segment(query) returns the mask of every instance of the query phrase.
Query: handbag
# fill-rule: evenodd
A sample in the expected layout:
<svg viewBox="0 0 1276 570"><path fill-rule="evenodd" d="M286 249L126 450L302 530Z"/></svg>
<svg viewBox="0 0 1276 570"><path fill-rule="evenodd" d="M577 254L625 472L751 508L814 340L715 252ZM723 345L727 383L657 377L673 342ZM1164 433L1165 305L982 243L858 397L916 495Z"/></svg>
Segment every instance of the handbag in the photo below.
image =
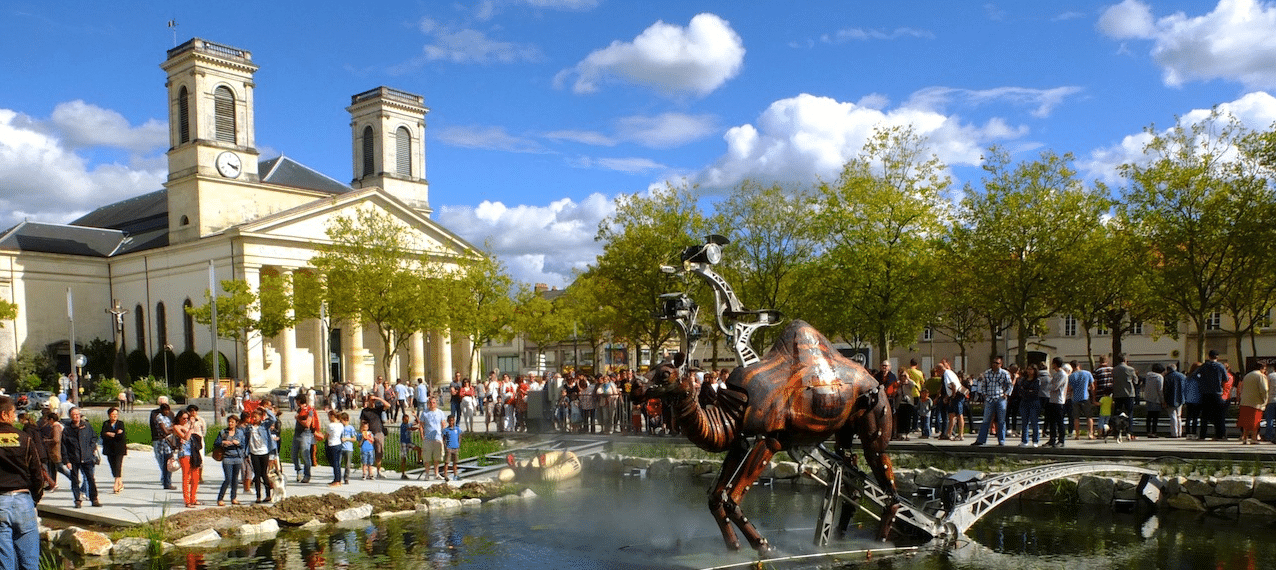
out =
<svg viewBox="0 0 1276 570"><path fill-rule="evenodd" d="M214 461L222 461L224 457L224 449L221 447L215 447L212 452L211 456Z"/></svg>
<svg viewBox="0 0 1276 570"><path fill-rule="evenodd" d="M180 471L181 467L180 461L174 456L169 458L166 466L169 472L173 472Z"/></svg>

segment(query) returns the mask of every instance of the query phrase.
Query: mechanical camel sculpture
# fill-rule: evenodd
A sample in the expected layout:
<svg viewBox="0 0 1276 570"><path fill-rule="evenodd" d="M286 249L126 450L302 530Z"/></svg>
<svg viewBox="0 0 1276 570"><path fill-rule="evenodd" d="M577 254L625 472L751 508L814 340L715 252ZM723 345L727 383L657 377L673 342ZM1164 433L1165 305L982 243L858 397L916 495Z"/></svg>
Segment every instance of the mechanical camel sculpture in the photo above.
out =
<svg viewBox="0 0 1276 570"><path fill-rule="evenodd" d="M740 544L732 525L738 528L753 548L764 554L771 547L744 515L739 503L772 457L778 452L817 446L833 437L839 459L851 466L854 459L850 452L855 436L861 439L864 456L878 484L892 497L897 497L891 462L885 453L893 428L893 418L880 384L861 366L840 355L818 331L800 319L790 323L767 353L759 358L749 346L748 339L757 328L778 324L781 315L774 310L746 311L724 279L710 268L721 259L721 246L729 243L722 236L708 236L704 245L687 247L682 253L683 269L661 267L667 274L695 273L713 286L717 325L733 341L739 363L712 404L703 406L697 400L699 388L685 358L700 336L697 305L684 293L663 295L663 311L656 317L674 322L682 337L682 350L673 361L661 363L648 374L647 395L661 398L671 407L682 432L697 446L710 452L727 452L719 475L709 493L708 505L728 547L739 550ZM895 498L883 506L878 538L886 539L900 503ZM849 522L849 514L840 522L842 531Z"/></svg>

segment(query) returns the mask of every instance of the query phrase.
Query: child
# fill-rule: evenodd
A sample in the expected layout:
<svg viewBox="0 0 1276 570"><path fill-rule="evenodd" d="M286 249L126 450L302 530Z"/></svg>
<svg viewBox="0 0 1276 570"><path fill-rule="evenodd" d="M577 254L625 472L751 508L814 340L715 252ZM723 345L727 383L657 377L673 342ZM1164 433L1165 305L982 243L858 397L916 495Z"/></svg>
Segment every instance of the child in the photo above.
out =
<svg viewBox="0 0 1276 570"><path fill-rule="evenodd" d="M342 461L344 464L344 484L349 484L349 474L351 470L353 450L355 442L359 441L358 433L350 424L350 417L348 412L341 412L340 417L343 428L341 439L342 443Z"/></svg>
<svg viewBox="0 0 1276 570"><path fill-rule="evenodd" d="M460 443L460 439L462 431L459 427L454 424L456 420L455 416L449 415L447 419L447 427L442 430L442 433L445 445L445 451L443 464L444 480L447 480L446 473L449 461L452 467L452 480L459 480L458 467L458 459Z"/></svg>
<svg viewBox="0 0 1276 570"><path fill-rule="evenodd" d="M410 414L402 414L400 429L400 467L401 479L408 479L407 470L409 463L409 457L411 456L411 465L415 466L419 463L420 447L414 444L413 437L413 433L417 430L410 425L415 422L415 417Z"/></svg>
<svg viewBox="0 0 1276 570"><path fill-rule="evenodd" d="M921 439L929 439L931 434L931 425L930 416L934 402L929 397L929 391L922 388L917 406L917 417L920 418L921 430Z"/></svg>
<svg viewBox="0 0 1276 570"><path fill-rule="evenodd" d="M1105 395L1099 399L1100 416L1099 417L1099 425L1103 427L1106 434L1109 430L1109 422L1112 410L1113 403L1113 399L1111 395Z"/></svg>
<svg viewBox="0 0 1276 570"><path fill-rule="evenodd" d="M369 427L368 422L361 420L361 444L362 472L364 480L374 478L372 470L375 464L375 438Z"/></svg>

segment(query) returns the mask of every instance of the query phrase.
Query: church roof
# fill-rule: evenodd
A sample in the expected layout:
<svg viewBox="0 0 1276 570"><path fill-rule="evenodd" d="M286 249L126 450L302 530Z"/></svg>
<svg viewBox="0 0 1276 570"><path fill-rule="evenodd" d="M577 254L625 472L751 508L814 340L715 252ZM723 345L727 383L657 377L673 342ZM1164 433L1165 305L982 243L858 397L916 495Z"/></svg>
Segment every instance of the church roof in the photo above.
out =
<svg viewBox="0 0 1276 570"><path fill-rule="evenodd" d="M49 223L24 221L0 234L0 249L65 254L98 257L109 257L117 253L123 243L128 239L123 231L115 229L83 227Z"/></svg>
<svg viewBox="0 0 1276 570"><path fill-rule="evenodd" d="M350 191L351 187L282 155L275 158L260 162L259 169L261 181L265 183L338 194Z"/></svg>
<svg viewBox="0 0 1276 570"><path fill-rule="evenodd" d="M68 224L57 224L38 222L24 222L0 234L0 249L105 257L168 246L168 198L166 189L161 189L100 207ZM282 155L258 163L261 183L336 194L351 192L351 187Z"/></svg>

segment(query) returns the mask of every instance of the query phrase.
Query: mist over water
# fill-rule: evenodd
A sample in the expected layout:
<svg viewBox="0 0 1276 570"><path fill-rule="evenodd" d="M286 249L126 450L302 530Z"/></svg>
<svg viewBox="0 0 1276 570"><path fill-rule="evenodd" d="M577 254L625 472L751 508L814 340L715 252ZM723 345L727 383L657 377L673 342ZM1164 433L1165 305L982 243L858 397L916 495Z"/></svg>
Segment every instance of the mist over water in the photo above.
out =
<svg viewBox="0 0 1276 570"><path fill-rule="evenodd" d="M538 498L503 502L443 515L403 517L382 522L359 521L310 533L289 530L270 541L197 554L170 554L144 565L118 565L114 568L351 569L359 570L552 568L557 569L699 569L757 559L748 547L736 554L727 550L706 505L708 480L685 482L629 477L603 478L588 473L585 478L553 486L535 487ZM968 539L948 548L926 545L913 556L892 558L878 556L866 564L861 557L826 558L768 565L775 568L885 568L898 569L1055 568L1073 570L1096 568L1276 568L1276 544L1270 527L1253 518L1240 520L1197 516L1183 512L1123 514L1100 508L1010 501L972 528ZM774 487L754 487L744 499L744 511L776 549L779 556L815 553L812 541L822 490L782 483ZM872 541L874 523L866 517L856 517L865 524L824 551L841 551L892 546Z"/></svg>

